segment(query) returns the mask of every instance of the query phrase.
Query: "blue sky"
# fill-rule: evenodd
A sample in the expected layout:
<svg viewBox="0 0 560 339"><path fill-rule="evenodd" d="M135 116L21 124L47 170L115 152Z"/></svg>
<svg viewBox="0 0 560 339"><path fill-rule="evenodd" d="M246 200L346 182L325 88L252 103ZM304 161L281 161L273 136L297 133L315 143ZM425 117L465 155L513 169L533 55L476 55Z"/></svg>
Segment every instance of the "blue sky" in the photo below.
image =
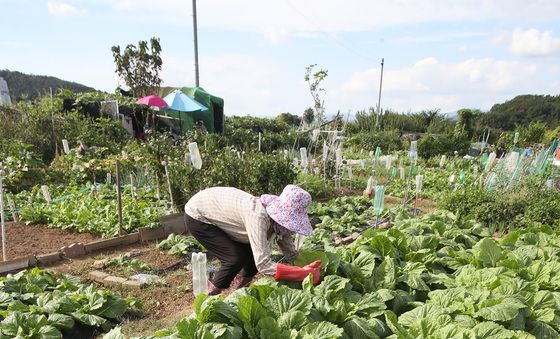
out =
<svg viewBox="0 0 560 339"><path fill-rule="evenodd" d="M560 94L560 0L401 0L307 1L285 0L198 0L197 4L200 74L200 83L207 91L224 98L226 115L274 116L285 111L299 115L314 103L304 80L305 67L312 64L328 71L322 96L328 114L353 112L377 106L381 58L385 59L384 77L381 107L402 112L414 112L426 109L438 109L442 112L451 112L464 107L487 110L494 104L506 101L520 94ZM155 36L161 39L163 63L162 78L165 86L194 86L194 66L192 18L192 2L188 0L69 0L59 1L29 0L0 0L0 68L35 74L56 76L112 93L119 83L110 49L114 45L122 46Z"/></svg>

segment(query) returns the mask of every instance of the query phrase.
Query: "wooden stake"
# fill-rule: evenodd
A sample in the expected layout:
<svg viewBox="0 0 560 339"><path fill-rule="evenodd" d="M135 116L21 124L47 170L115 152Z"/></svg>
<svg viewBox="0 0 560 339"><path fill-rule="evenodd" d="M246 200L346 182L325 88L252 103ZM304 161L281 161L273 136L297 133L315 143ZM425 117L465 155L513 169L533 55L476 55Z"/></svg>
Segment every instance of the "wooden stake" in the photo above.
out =
<svg viewBox="0 0 560 339"><path fill-rule="evenodd" d="M169 194L170 198L171 205L174 210L175 208L172 192L172 188L166 160L162 163L163 164L167 181Z"/></svg>
<svg viewBox="0 0 560 339"><path fill-rule="evenodd" d="M1 227L2 243L2 247L3 261L7 261L7 244L6 240L5 223L4 209L3 196L3 180L4 172L1 168L0 171L0 219Z"/></svg>
<svg viewBox="0 0 560 339"><path fill-rule="evenodd" d="M118 228L119 236L123 236L123 232L122 211L122 194L121 189L120 164L119 160L116 160L116 175L117 197L118 219Z"/></svg>

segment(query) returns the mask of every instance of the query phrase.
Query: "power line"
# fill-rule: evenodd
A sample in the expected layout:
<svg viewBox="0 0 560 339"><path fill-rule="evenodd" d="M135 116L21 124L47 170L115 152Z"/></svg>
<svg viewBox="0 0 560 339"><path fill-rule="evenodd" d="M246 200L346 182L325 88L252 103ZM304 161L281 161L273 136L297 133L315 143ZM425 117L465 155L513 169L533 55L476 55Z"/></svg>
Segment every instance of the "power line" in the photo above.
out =
<svg viewBox="0 0 560 339"><path fill-rule="evenodd" d="M322 33L331 39L339 45L356 56L370 62L375 60L370 57L364 55L352 48L346 45L342 40L338 38L330 32L324 30L310 18L296 7L292 4L290 0L287 0L288 5L303 18L309 23L314 26L321 33Z"/></svg>

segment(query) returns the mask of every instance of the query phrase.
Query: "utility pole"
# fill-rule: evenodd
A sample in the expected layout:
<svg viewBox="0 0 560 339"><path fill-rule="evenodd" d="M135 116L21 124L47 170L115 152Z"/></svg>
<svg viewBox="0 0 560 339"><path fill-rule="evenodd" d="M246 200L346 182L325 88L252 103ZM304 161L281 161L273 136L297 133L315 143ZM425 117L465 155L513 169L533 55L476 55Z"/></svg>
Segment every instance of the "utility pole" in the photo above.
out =
<svg viewBox="0 0 560 339"><path fill-rule="evenodd" d="M193 26L194 42L194 46L195 68L195 86L199 88L199 73L198 52L198 48L197 27L197 17L196 4L196 0L192 0L193 14Z"/></svg>
<svg viewBox="0 0 560 339"><path fill-rule="evenodd" d="M377 106L376 121L376 128L379 127L380 106L381 94L382 90L383 72L384 62L384 58L382 58L381 65L381 71L380 84L378 102Z"/></svg>

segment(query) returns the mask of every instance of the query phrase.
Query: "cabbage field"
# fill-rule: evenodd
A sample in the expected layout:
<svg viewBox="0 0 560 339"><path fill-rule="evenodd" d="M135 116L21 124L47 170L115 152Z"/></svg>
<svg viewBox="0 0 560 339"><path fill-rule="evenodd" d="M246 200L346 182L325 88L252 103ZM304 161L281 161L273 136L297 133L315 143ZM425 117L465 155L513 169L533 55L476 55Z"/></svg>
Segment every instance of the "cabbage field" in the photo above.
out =
<svg viewBox="0 0 560 339"><path fill-rule="evenodd" d="M61 98L13 105L26 120L27 131L12 111L0 110L3 123L19 133L0 135L0 152L5 223L2 239L9 252L4 264L25 261L27 269L6 270L0 277L0 338L310 338L560 338L560 148L557 134L543 134L537 139L521 126L514 131L489 131L479 125L468 134L447 118L430 114L384 115L381 127L372 127L372 115L359 114L354 121L289 122L284 114L282 119L227 117L223 135L192 131L179 138L161 131L148 130L143 140L128 137L119 124L105 118L84 118L78 108L63 112ZM315 286L310 275L301 283L286 283L258 275L249 287L215 296L193 295L190 254L205 250L191 235L163 233L165 217L180 213L190 197L208 186L233 186L255 195L280 193L286 184L296 184L309 191L314 200L308 212L315 229L310 237L296 237L301 249L293 265L302 266L321 259L321 279ZM72 256L63 256L58 242L71 237L74 244L119 239L111 250L93 250ZM81 103L99 102L98 94L76 98ZM146 109L122 99L123 105L142 114ZM124 288L136 276L152 282ZM405 125L421 135L418 140L405 134ZM150 231L157 235L140 243L140 233ZM209 260L208 271L215 271L217 262ZM56 257L56 262L46 263L40 257ZM62 152L62 138L71 148ZM50 123L58 122L55 138ZM280 259L280 252L274 248L273 258ZM481 132L488 136L480 147Z"/></svg>

